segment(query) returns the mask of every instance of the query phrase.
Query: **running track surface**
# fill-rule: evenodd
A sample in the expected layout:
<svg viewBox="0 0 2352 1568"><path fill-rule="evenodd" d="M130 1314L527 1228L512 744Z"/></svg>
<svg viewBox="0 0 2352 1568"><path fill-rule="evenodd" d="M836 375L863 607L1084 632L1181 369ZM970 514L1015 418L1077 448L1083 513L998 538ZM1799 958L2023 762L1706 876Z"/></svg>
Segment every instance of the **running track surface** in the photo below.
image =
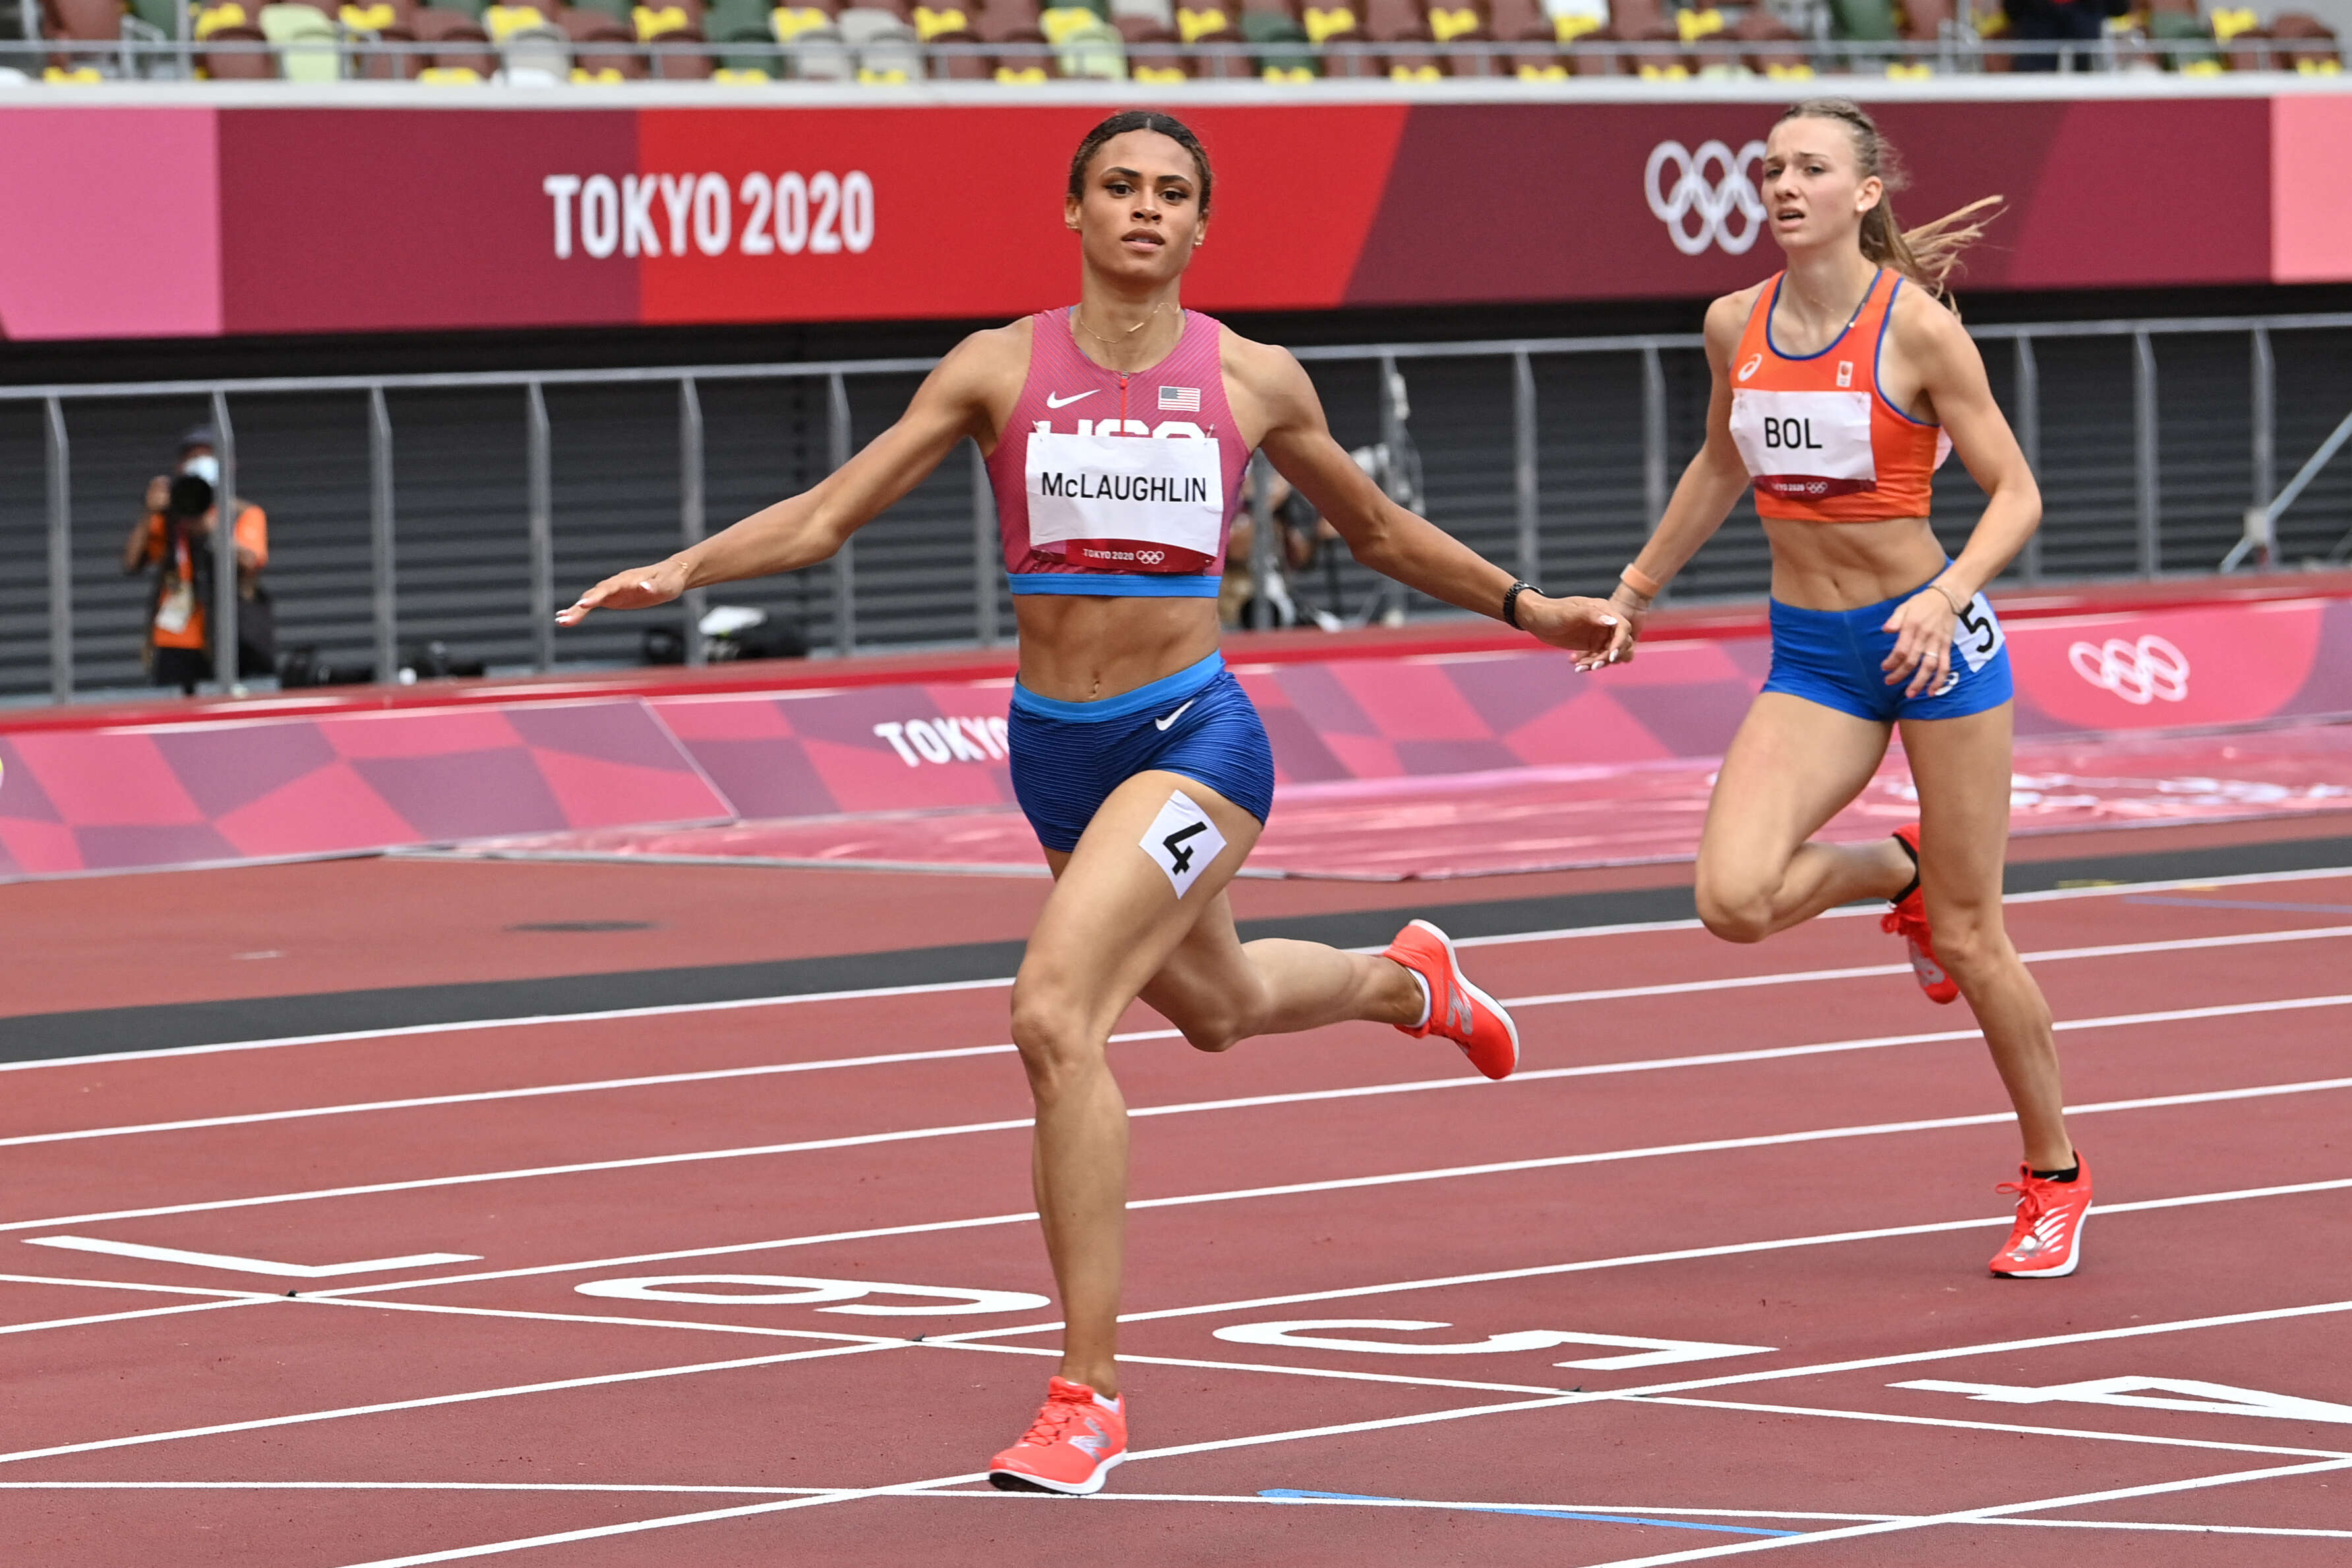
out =
<svg viewBox="0 0 2352 1568"><path fill-rule="evenodd" d="M16 1568L214 1563L319 1568L478 1561L581 1565L940 1563L1649 1564L1774 1552L1818 1564L2337 1564L2352 1551L2352 870L2062 889L2013 900L2011 921L2061 1019L2070 1100L2103 1205L2079 1275L2046 1283L1991 1279L2015 1134L1965 1013L1927 1005L1874 920L1840 915L1750 949L1675 922L1490 935L1466 951L1475 978L1517 1006L1528 1070L1486 1085L1450 1048L1356 1025L1199 1057L1138 1008L1113 1051L1136 1121L1127 1350L1138 1455L1092 1502L990 1492L977 1472L1026 1419L1053 1365L1051 1289L1026 1192L1026 1098L994 979L939 987L10 1066L0 1157L0 1348L11 1395L0 1418L0 1559ZM455 910L509 867L412 865ZM941 900L1034 901L1030 884L963 878ZM119 886L198 915L200 876ZM545 868L604 879L657 876L664 868ZM908 898L907 929L932 931L940 910ZM328 919L289 894L285 930Z"/></svg>

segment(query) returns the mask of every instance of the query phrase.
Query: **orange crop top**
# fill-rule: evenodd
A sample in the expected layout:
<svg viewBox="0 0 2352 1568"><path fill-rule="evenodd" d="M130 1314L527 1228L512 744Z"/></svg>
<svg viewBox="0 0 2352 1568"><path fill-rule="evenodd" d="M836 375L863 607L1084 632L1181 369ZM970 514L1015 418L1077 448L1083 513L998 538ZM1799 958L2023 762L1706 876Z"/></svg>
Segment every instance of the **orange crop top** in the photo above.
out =
<svg viewBox="0 0 2352 1568"><path fill-rule="evenodd" d="M1733 364L1732 437L1753 479L1758 512L1767 518L1823 522L1865 521L1928 515L1934 474L1951 449L1942 426L1916 419L1885 398L1878 363L1902 276L1881 268L1844 331L1821 352L1801 357L1781 354L1771 342L1771 318L1785 274L1776 274L1761 290L1743 331Z"/></svg>

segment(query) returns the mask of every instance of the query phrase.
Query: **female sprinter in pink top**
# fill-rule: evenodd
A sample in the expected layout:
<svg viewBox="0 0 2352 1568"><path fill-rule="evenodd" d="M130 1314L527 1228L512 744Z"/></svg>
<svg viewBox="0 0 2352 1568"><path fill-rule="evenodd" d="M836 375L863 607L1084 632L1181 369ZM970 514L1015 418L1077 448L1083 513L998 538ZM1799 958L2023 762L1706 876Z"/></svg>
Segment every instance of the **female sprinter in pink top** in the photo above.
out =
<svg viewBox="0 0 2352 1568"><path fill-rule="evenodd" d="M1114 1023L1139 995L1202 1051L1224 1051L1244 1037L1366 1019L1454 1040L1490 1079L1511 1072L1518 1047L1509 1016L1462 976L1445 934L1417 921L1378 959L1296 941L1239 942L1224 888L1264 828L1275 774L1265 730L1218 653L1217 587L1247 454L1256 447L1334 523L1360 562L1436 597L1504 620L1597 664L1617 621L1602 602L1546 598L1383 496L1331 438L1312 384L1288 353L1244 340L1179 303L1181 275L1206 235L1212 170L1193 132L1165 114L1127 111L1097 126L1073 158L1064 212L1083 259L1080 303L970 336L931 373L899 421L822 483L659 563L611 576L558 617L574 626L593 609L657 605L692 587L812 566L917 484L968 437L988 452L1019 626L1020 669L1010 716L1013 783L1056 879L1013 985L1012 1027L1037 1106L1034 1182L1066 1321L1063 1363L1035 1424L989 1467L1000 1488L1092 1493L1128 1450L1116 1356L1128 1159L1127 1113L1106 1056Z"/></svg>
<svg viewBox="0 0 2352 1568"><path fill-rule="evenodd" d="M1788 110L1768 140L1762 195L1787 270L1713 303L1705 322L1714 387L1706 445L1689 465L1654 535L1622 576L1613 600L1627 615L1611 655L1627 658L1653 598L1707 540L1751 481L1772 552L1772 670L1727 755L1709 808L1696 868L1698 910L1717 936L1751 943L1857 898L1890 899L1885 929L1906 937L1919 984L1937 1003L1968 997L2018 1114L2024 1144L2014 1230L1990 1267L2008 1278L2061 1277L2074 1270L2093 1185L2067 1135L2049 1006L2004 932L2000 899L2010 804L2013 701L2003 632L1981 593L2039 525L2040 496L2029 467L1992 397L1979 353L1943 299L1942 280L1977 228L1963 226L1982 203L1905 235L1889 205L1893 152L1865 112L1844 100L1812 100ZM1873 847L1808 841L1869 782L1897 724L1916 782L1922 819ZM1990 500L1960 557L1948 560L1927 521L1933 470L1955 449Z"/></svg>

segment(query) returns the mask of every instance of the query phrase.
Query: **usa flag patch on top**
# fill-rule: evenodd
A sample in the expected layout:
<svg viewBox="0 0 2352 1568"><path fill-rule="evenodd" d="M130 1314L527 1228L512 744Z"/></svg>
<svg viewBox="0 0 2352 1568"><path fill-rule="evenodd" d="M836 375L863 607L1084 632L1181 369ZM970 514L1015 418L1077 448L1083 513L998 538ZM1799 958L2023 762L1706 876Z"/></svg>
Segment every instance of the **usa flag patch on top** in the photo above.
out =
<svg viewBox="0 0 2352 1568"><path fill-rule="evenodd" d="M1200 412L1202 407L1202 393L1198 387L1163 385L1158 388L1158 408L1164 412Z"/></svg>

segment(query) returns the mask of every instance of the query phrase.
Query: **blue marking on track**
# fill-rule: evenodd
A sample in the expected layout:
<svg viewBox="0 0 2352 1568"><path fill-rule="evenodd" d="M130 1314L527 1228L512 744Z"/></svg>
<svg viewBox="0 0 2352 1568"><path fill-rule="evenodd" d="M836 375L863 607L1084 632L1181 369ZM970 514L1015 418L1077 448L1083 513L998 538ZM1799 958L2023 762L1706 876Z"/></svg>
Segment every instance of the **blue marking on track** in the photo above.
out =
<svg viewBox="0 0 2352 1568"><path fill-rule="evenodd" d="M1471 1505L1459 1505L1465 1510L1564 1520L1691 1530L1762 1537L1790 1537L1804 1532L1650 1518L1580 1512L1549 1509ZM1412 1500L1368 1495L1280 1489L1262 1489L1258 1495L1274 1501L1315 1500L1371 1502L1400 1502Z"/></svg>
<svg viewBox="0 0 2352 1568"><path fill-rule="evenodd" d="M2133 904L2306 913L2352 913L2352 905L2276 901L2264 901L2127 895L2121 901Z"/></svg>

